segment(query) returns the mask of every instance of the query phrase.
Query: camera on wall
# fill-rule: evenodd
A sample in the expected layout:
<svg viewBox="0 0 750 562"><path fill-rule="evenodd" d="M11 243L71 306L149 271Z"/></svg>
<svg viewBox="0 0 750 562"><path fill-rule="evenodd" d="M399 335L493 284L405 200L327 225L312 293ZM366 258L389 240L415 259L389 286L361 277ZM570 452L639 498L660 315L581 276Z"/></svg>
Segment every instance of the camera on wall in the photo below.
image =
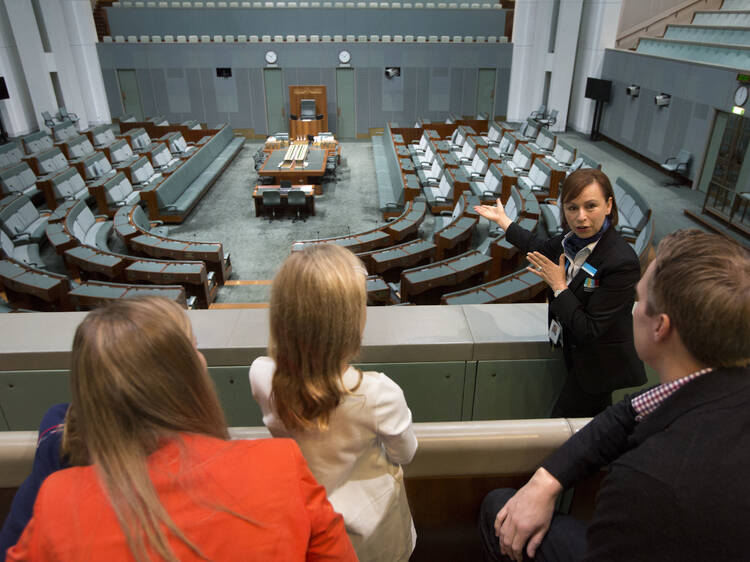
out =
<svg viewBox="0 0 750 562"><path fill-rule="evenodd" d="M656 105L660 107L662 107L669 106L671 98L672 97L668 94L662 93L660 94L655 96L654 100Z"/></svg>
<svg viewBox="0 0 750 562"><path fill-rule="evenodd" d="M395 77L399 77L401 73L401 71L400 67L386 67L385 70L385 77L389 79L391 79Z"/></svg>
<svg viewBox="0 0 750 562"><path fill-rule="evenodd" d="M634 98L639 96L640 90L640 86L636 85L631 85L626 87L626 94Z"/></svg>

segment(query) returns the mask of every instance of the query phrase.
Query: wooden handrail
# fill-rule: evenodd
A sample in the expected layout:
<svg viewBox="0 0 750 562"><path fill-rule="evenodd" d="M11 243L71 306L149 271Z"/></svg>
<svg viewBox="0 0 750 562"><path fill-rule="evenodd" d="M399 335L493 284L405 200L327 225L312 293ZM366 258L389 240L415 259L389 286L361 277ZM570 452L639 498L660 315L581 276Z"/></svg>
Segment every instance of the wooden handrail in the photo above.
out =
<svg viewBox="0 0 750 562"><path fill-rule="evenodd" d="M637 45L637 41L640 36L644 35L653 37L662 36L666 27L670 23L675 23L675 20L685 23L692 21L692 14L699 9L720 9L723 0L687 0L651 18L618 34L616 41L616 47L632 49Z"/></svg>

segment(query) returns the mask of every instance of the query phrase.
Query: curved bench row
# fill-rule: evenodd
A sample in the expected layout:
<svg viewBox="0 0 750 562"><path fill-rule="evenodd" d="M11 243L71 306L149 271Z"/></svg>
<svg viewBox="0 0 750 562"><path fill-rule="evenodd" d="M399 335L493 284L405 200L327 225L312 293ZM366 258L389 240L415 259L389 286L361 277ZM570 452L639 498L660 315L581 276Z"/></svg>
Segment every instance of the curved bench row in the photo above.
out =
<svg viewBox="0 0 750 562"><path fill-rule="evenodd" d="M15 260L6 258L0 261L0 286L5 292L10 305L17 309L44 310L53 311L86 310L93 308L113 299L130 297L145 294L155 294L167 298L187 307L185 290L181 285L161 286L113 283L98 281L91 281L83 283L73 283L65 276L33 267Z"/></svg>
<svg viewBox="0 0 750 562"><path fill-rule="evenodd" d="M119 208L114 219L113 229L133 253L146 255L153 258L159 258L179 260L198 260L204 262L209 271L214 273L218 284L222 286L231 275L232 268L230 254L224 252L221 242L201 242L181 240L168 237L161 230L154 229L139 204Z"/></svg>
<svg viewBox="0 0 750 562"><path fill-rule="evenodd" d="M364 232L350 235L313 240L294 241L292 245L292 251L299 251L307 245L331 243L343 246L355 253L367 252L389 246L395 243L415 237L426 213L426 203L420 199L408 203L401 215L392 221L381 226Z"/></svg>
<svg viewBox="0 0 750 562"><path fill-rule="evenodd" d="M218 289L214 272L208 272L204 262L184 260L180 261L149 259L111 252L107 245L107 237L113 226L112 221L97 220L84 202L76 202L47 226L47 236L57 253L62 255L72 277L116 282L147 283L158 285L183 285L188 296L188 304L206 309L213 300Z"/></svg>

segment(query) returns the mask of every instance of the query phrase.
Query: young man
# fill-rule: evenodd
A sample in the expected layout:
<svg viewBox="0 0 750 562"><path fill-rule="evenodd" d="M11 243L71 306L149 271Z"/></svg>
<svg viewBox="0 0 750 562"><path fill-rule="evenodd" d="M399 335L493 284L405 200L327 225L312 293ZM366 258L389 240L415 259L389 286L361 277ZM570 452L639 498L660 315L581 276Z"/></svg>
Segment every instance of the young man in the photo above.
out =
<svg viewBox="0 0 750 562"><path fill-rule="evenodd" d="M673 560L678 561L735 560L748 559L746 540L750 513L750 482L747 477L750 458L750 257L744 249L718 236L694 230L681 230L662 239L655 259L637 286L638 301L633 316L635 346L639 357L658 372L661 384L636 396L627 398L600 414L548 458L521 490L495 490L485 498L480 515L480 529L485 560L524 560L527 556L539 560ZM598 493L594 518L588 526L568 516L552 514L559 492L607 465L611 465Z"/></svg>

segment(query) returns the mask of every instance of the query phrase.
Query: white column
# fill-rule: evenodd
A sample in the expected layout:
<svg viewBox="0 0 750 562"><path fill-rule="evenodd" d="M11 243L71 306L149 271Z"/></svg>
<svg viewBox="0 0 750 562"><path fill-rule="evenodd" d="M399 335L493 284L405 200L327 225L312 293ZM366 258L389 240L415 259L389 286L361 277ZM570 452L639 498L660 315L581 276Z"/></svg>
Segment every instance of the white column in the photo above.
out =
<svg viewBox="0 0 750 562"><path fill-rule="evenodd" d="M554 130L565 130L575 59L583 0L560 0L556 28L554 51L549 53L550 36L554 13L554 0L517 0L515 7L513 33L514 46L508 107L508 119L512 121L524 121L542 102L545 78L545 73L550 72L550 85L547 107L559 111Z"/></svg>
<svg viewBox="0 0 750 562"><path fill-rule="evenodd" d="M32 103L26 84L21 62L5 7L5 0L0 0L0 76L4 77L9 93L10 99L0 101L0 117L7 132L11 136L20 136L34 131L37 127L37 121L34 115Z"/></svg>
<svg viewBox="0 0 750 562"><path fill-rule="evenodd" d="M549 40L550 23L552 15L552 1L540 2L529 0L518 0L515 5L513 27L513 55L511 69L507 117L511 121L524 121L532 110L537 109L542 100L544 79L544 61Z"/></svg>
<svg viewBox="0 0 750 562"><path fill-rule="evenodd" d="M575 130L586 133L591 131L595 102L585 98L585 89L587 77L600 77L603 63L605 49L614 48L622 4L622 0L585 0L584 3L578 52L576 60L570 103L570 112L568 118L568 125Z"/></svg>
<svg viewBox="0 0 750 562"><path fill-rule="evenodd" d="M39 128L43 128L44 124L41 115L42 111L56 112L57 106L56 100L49 72L48 57L44 50L32 6L30 0L5 0L4 4L22 67L22 70L32 105L33 116Z"/></svg>
<svg viewBox="0 0 750 562"><path fill-rule="evenodd" d="M565 131L568 120L568 111L574 74L576 54L579 42L579 37L583 0L561 0L558 18L555 44L553 56L546 58L549 64L545 70L551 72L551 77L548 101L548 111L555 109L559 111L555 125L550 127L554 131Z"/></svg>
<svg viewBox="0 0 750 562"><path fill-rule="evenodd" d="M83 122L84 118L90 124L110 123L111 115L109 108L96 46L98 42L90 0L60 0L68 38L70 58L66 64L77 78L77 88L81 95L77 99L78 105L71 104ZM69 104L67 94L64 90L65 101ZM58 67L62 62L57 57Z"/></svg>

